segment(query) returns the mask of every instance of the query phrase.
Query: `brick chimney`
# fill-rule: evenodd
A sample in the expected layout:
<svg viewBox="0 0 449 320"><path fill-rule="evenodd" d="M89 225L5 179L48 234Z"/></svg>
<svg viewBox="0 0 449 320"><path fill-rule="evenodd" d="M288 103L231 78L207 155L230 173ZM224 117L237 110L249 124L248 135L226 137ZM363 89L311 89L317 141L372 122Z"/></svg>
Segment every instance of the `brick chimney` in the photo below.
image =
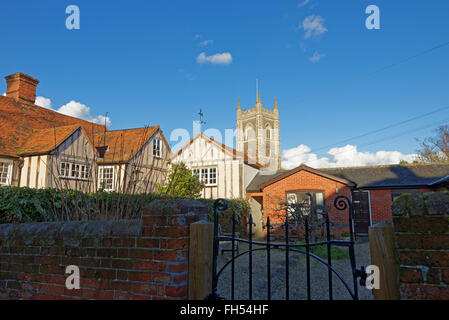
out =
<svg viewBox="0 0 449 320"><path fill-rule="evenodd" d="M38 80L33 78L26 74L22 73L16 73L5 77L7 84L7 91L6 95L19 101L20 102L28 104L34 104L36 97L36 88L39 82Z"/></svg>

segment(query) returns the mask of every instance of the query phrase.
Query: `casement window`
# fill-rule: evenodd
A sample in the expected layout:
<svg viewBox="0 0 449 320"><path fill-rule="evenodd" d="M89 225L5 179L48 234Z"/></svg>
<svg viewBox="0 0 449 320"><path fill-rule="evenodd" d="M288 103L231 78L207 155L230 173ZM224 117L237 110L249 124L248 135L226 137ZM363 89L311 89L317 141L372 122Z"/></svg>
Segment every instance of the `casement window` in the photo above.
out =
<svg viewBox="0 0 449 320"><path fill-rule="evenodd" d="M216 186L217 184L217 168L215 167L211 167L207 168L201 168L193 169L193 173L198 176L199 180L203 182L206 186Z"/></svg>
<svg viewBox="0 0 449 320"><path fill-rule="evenodd" d="M287 212L290 218L294 213L297 208L296 204L300 204L299 208L301 209L303 215L309 215L311 207L319 206L320 207L324 206L324 192L320 191L292 191L287 193ZM317 208L317 214L322 215L322 208Z"/></svg>
<svg viewBox="0 0 449 320"><path fill-rule="evenodd" d="M80 165L80 178L86 180L90 178L90 166L88 165Z"/></svg>
<svg viewBox="0 0 449 320"><path fill-rule="evenodd" d="M80 165L78 164L72 164L71 169L71 177L75 178L79 178L80 174Z"/></svg>
<svg viewBox="0 0 449 320"><path fill-rule="evenodd" d="M153 156L158 157L156 158L161 158L162 156L162 141L159 139L154 139L153 142Z"/></svg>
<svg viewBox="0 0 449 320"><path fill-rule="evenodd" d="M114 189L114 167L112 166L101 166L103 167L99 167L98 182L98 188L106 191L113 191Z"/></svg>
<svg viewBox="0 0 449 320"><path fill-rule="evenodd" d="M63 178L74 179L88 180L90 177L91 168L90 165L81 164L66 162L60 162L59 171L59 176Z"/></svg>
<svg viewBox="0 0 449 320"><path fill-rule="evenodd" d="M11 185L12 177L13 162L0 162L0 185L7 186Z"/></svg>
<svg viewBox="0 0 449 320"><path fill-rule="evenodd" d="M69 177L70 175L70 163L62 162L60 164L60 169L59 173L60 177Z"/></svg>

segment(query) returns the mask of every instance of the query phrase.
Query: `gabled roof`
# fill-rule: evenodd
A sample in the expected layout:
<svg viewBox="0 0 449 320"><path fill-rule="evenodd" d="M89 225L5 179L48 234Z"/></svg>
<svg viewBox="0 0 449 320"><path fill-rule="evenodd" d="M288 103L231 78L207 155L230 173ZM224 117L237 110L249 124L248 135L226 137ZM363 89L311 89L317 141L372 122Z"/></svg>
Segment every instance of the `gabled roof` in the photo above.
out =
<svg viewBox="0 0 449 320"><path fill-rule="evenodd" d="M370 167L337 168L333 169L321 169L323 172L353 181L360 188L370 189L371 188L400 188L423 187L429 187L443 183L449 180L449 164L419 164L417 165L397 165Z"/></svg>
<svg viewBox="0 0 449 320"><path fill-rule="evenodd" d="M437 186L445 183L449 183L449 164L420 164L418 165L398 165L367 167L357 167L337 168L321 169L317 170L304 165L292 170L284 172L278 172L269 174L265 173L259 173L251 182L247 188L247 192L259 192L266 187L295 173L304 170L337 181L341 182L349 186L361 189L372 189L413 188Z"/></svg>
<svg viewBox="0 0 449 320"><path fill-rule="evenodd" d="M55 149L68 138L76 131L82 127L79 125L72 125L68 126L38 130L35 130L22 146L18 152L22 156L27 156L41 154L45 154L50 152Z"/></svg>
<svg viewBox="0 0 449 320"><path fill-rule="evenodd" d="M233 159L242 158L245 163L251 166L258 168L263 168L263 165L249 158L248 155L238 151L237 150L215 140L209 137L200 131L195 137L194 137L172 156L172 161L176 157L182 154L189 146L193 144L194 141L200 138L203 138L212 143L225 152L233 157Z"/></svg>
<svg viewBox="0 0 449 320"><path fill-rule="evenodd" d="M278 172L270 174L266 174L260 173L255 177L247 187L247 191L251 192L258 192L262 190L270 185L282 180L288 177L301 171L304 171L324 177L328 179L336 181L349 186L354 186L355 184L353 182L343 178L329 174L319 170L314 169L303 164L303 165L291 170L283 172Z"/></svg>
<svg viewBox="0 0 449 320"><path fill-rule="evenodd" d="M262 171L257 174L249 184L247 187L246 191L249 192L260 192L261 190L260 186L265 183L284 174L287 171L273 172L264 172Z"/></svg>
<svg viewBox="0 0 449 320"><path fill-rule="evenodd" d="M135 156L136 154L144 145L160 128L159 126L149 127L132 129L108 131L103 133L99 133L94 136L94 143L96 147L108 147L103 159L102 160L103 163L123 163L127 162ZM164 142L167 148L169 147L164 137ZM161 133L163 138L162 131Z"/></svg>
<svg viewBox="0 0 449 320"><path fill-rule="evenodd" d="M24 144L34 132L34 130L39 130L74 125L79 125L83 127L87 133L98 132L102 132L106 130L104 125L95 124L84 120L62 114L55 111L34 105L23 104L12 98L0 95L0 156L18 157L18 152Z"/></svg>

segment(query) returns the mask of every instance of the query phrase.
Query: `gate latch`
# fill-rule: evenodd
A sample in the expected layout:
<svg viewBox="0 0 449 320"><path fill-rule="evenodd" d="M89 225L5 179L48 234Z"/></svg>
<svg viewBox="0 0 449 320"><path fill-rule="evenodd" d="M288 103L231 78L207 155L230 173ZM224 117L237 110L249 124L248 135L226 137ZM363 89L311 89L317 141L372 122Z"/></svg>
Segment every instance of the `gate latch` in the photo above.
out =
<svg viewBox="0 0 449 320"><path fill-rule="evenodd" d="M354 274L356 278L360 278L360 282L359 280L360 285L364 287L366 286L366 282L368 275L366 272L365 268L363 265L360 269L356 269L354 270Z"/></svg>

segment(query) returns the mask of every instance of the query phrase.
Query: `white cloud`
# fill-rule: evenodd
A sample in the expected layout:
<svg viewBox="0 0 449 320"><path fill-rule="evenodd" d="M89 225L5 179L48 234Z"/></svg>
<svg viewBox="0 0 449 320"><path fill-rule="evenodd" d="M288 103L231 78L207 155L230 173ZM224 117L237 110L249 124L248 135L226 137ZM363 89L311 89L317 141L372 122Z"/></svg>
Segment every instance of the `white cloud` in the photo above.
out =
<svg viewBox="0 0 449 320"><path fill-rule="evenodd" d="M311 2L311 0L303 0L302 2L298 4L298 8L301 8L305 6Z"/></svg>
<svg viewBox="0 0 449 320"><path fill-rule="evenodd" d="M204 63L219 64L228 65L232 63L232 56L230 52L216 54L209 56L208 56L203 52L196 58L197 63L204 64Z"/></svg>
<svg viewBox="0 0 449 320"><path fill-rule="evenodd" d="M203 37L201 36L203 35L198 34L195 34L194 39L197 40Z"/></svg>
<svg viewBox="0 0 449 320"><path fill-rule="evenodd" d="M320 61L324 56L325 58L325 54L321 54L316 51L315 52L311 58L309 58L309 62L310 61L314 63L316 63Z"/></svg>
<svg viewBox="0 0 449 320"><path fill-rule="evenodd" d="M328 31L328 30L324 25L324 20L321 16L317 15L312 15L310 16L309 16L304 19L300 28L304 29L305 33L305 38L308 39L312 37L316 37L322 35Z"/></svg>
<svg viewBox="0 0 449 320"><path fill-rule="evenodd" d="M201 42L200 43L199 45L203 47L210 46L208 45L213 45L214 41L212 40L205 40Z"/></svg>
<svg viewBox="0 0 449 320"><path fill-rule="evenodd" d="M53 110L63 114L71 116L89 121L100 124L105 124L105 120L108 128L111 124L110 118L101 115L95 116L90 114L90 107L87 106L81 103L77 102L73 100L57 109L53 109L51 99L45 98L46 97L37 96L35 104L45 108Z"/></svg>
<svg viewBox="0 0 449 320"><path fill-rule="evenodd" d="M35 102L36 105L49 109L51 109L51 100L47 98L39 96L37 96Z"/></svg>
<svg viewBox="0 0 449 320"><path fill-rule="evenodd" d="M311 153L311 148L305 145L299 145L298 147L282 151L282 168L289 170L295 168L302 164L304 164L316 168L330 168L341 167L364 166L385 165L398 164L403 160L409 162L413 162L417 156L413 154L404 154L398 151L379 151L375 153L365 152L360 152L357 150L357 146L350 145L340 148L334 148L328 151L329 157L323 157L319 158L316 154Z"/></svg>
<svg viewBox="0 0 449 320"><path fill-rule="evenodd" d="M90 115L90 108L87 106L73 100L71 101L65 105L61 106L58 110L58 112L74 117L80 118L84 119Z"/></svg>

